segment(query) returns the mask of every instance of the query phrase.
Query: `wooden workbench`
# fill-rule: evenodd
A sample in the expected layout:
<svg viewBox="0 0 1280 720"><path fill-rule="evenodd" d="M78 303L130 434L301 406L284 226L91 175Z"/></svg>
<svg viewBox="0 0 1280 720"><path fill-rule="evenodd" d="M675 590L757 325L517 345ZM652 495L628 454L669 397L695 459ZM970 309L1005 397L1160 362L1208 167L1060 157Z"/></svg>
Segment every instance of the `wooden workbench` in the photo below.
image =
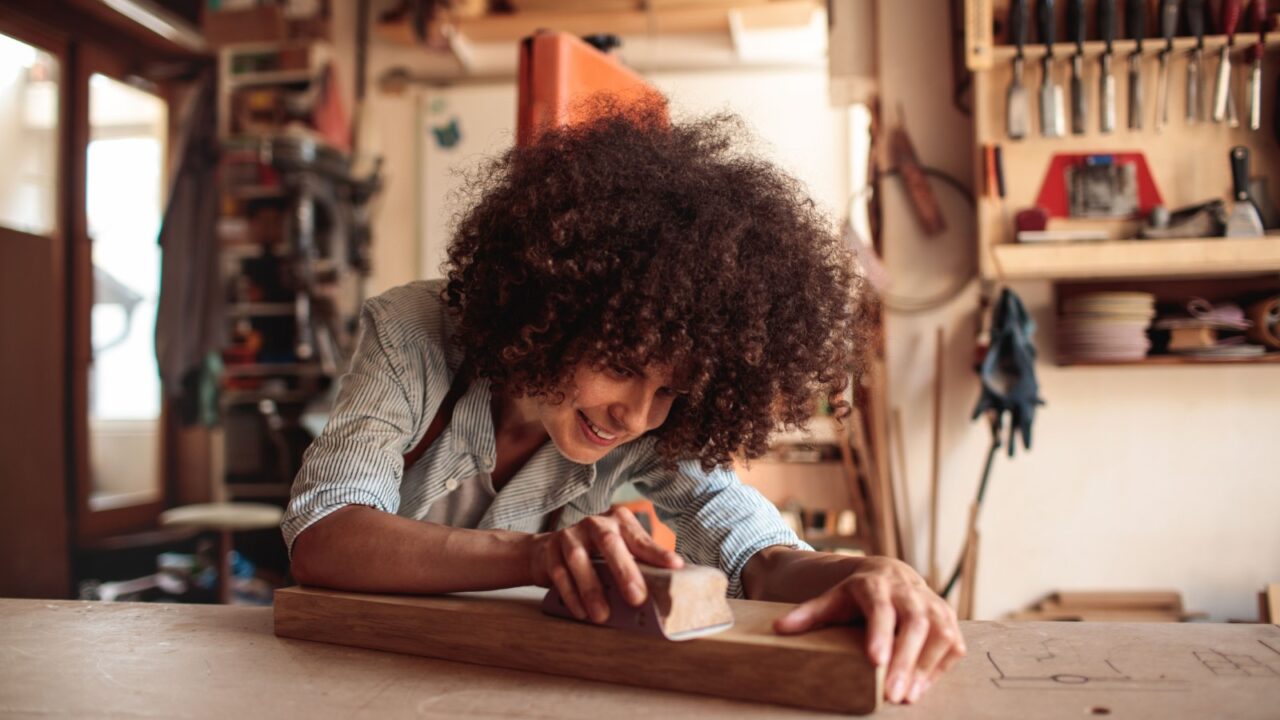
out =
<svg viewBox="0 0 1280 720"><path fill-rule="evenodd" d="M821 713L634 688L274 637L271 608L24 600L0 600L0 716L76 717L193 717L268 718L514 717L612 719L696 716L700 718L818 718ZM1121 718L1280 718L1280 627L1265 625L1173 624L1010 623L964 623L970 654L916 706L888 706L877 715L890 718L1077 718L1107 714Z"/></svg>

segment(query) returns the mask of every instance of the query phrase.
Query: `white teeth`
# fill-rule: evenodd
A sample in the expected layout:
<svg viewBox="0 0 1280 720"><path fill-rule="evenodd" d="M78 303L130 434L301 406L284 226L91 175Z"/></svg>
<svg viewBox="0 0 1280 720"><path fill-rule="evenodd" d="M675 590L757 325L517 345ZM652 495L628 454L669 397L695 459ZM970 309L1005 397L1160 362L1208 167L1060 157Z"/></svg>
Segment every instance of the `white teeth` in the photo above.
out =
<svg viewBox="0 0 1280 720"><path fill-rule="evenodd" d="M586 423L595 435L602 439L611 441L617 436L606 433L593 424L585 414L586 413L580 413Z"/></svg>

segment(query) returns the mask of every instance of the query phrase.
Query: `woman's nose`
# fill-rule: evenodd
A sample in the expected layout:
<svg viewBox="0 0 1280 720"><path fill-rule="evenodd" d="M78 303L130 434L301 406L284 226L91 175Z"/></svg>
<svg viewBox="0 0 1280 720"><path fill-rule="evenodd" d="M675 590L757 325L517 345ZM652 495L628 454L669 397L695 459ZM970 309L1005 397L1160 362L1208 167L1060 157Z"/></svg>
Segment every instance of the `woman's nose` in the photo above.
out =
<svg viewBox="0 0 1280 720"><path fill-rule="evenodd" d="M619 424L630 434L641 434L650 430L650 413L653 406L656 389L650 388L642 379L630 385L627 393L614 406L614 419Z"/></svg>

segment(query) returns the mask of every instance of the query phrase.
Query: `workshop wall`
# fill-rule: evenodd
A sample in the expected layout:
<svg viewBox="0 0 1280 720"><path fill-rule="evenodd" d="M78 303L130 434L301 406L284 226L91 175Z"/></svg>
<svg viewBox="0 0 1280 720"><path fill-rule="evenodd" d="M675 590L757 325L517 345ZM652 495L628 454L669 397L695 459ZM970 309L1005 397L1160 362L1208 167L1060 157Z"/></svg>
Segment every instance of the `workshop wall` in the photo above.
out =
<svg viewBox="0 0 1280 720"><path fill-rule="evenodd" d="M1115 368L1059 367L1042 360L1036 369L1047 405L1037 414L1033 450L997 460L982 515L975 617L992 620L1055 589L1171 588L1182 591L1187 608L1208 611L1214 620L1257 618L1256 593L1280 569L1280 525L1274 518L1280 503L1280 471L1273 439L1280 396L1273 368L1196 366ZM935 327L944 325L947 337L941 489L940 559L948 573L959 549L990 436L984 424L967 421L978 392L972 365L978 289L974 286L940 311L914 316L890 314L887 327L891 401L904 414L918 567L926 561ZM972 125L951 103L951 43L945 23L920 23L917 3L880 3L878 17L882 99L887 127L901 104L921 161L968 181L972 176ZM921 242L912 235L915 220L886 209L886 260L891 269L919 259ZM1051 357L1052 320L1050 288L1045 282L1014 285L1039 324L1040 358Z"/></svg>
<svg viewBox="0 0 1280 720"><path fill-rule="evenodd" d="M1280 568L1280 525L1274 521L1280 493L1273 435L1278 400L1271 367L1059 368L1043 361L1038 368L1047 406L1039 413L1033 451L997 461L983 514L976 611L979 619L996 618L1054 589L1167 587L1182 591L1188 608L1209 611L1215 620L1255 617L1254 592ZM948 572L958 548L988 442L986 427L967 421L978 391L972 365L978 288L974 284L941 310L913 316L888 315L890 404L901 408L905 422L917 568L927 560L934 328L943 324L948 338L945 381L940 559ZM367 138L386 158L387 187L376 209L372 294L420 277L440 264L446 208L437 204L442 177L420 166L431 92L412 89L398 96L378 92L374 79L391 66L415 67L418 51L375 43L370 50ZM681 109L699 111L731 104L748 118L776 157L809 184L817 198L834 212L849 193L847 113L824 106L824 73L801 71L754 76L736 71L653 75ZM921 160L969 183L973 153L971 122L951 105L950 37L945 23L921 23L916 2L879 4L878 46L885 128L891 126L901 105ZM903 205L885 193L886 260L899 274L936 287L947 282L937 277L973 261L970 231L947 246L923 246ZM1048 285L1032 283L1015 286L1041 325L1039 340L1045 357L1052 327ZM477 112L490 101L505 109L500 86L480 85L473 90L452 89L454 108ZM962 201L944 195L941 202L952 224L972 224ZM464 133L489 121L461 115ZM334 8L341 22L345 2Z"/></svg>

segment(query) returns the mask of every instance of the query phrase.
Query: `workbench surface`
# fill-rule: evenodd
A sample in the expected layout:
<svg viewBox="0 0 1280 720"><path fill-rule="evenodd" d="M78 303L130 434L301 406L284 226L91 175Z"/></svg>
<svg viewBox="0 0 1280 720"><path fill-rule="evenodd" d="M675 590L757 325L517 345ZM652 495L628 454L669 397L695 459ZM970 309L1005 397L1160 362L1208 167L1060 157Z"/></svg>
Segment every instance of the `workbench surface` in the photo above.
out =
<svg viewBox="0 0 1280 720"><path fill-rule="evenodd" d="M76 717L376 718L393 717L501 717L645 719L687 716L703 718L818 718L820 713L464 664L274 637L271 608L0 599L0 716ZM1280 627L1269 625L1045 623L963 623L970 654L915 706L887 706L877 715L889 718L1074 718L1108 715L1124 718L1280 718Z"/></svg>

